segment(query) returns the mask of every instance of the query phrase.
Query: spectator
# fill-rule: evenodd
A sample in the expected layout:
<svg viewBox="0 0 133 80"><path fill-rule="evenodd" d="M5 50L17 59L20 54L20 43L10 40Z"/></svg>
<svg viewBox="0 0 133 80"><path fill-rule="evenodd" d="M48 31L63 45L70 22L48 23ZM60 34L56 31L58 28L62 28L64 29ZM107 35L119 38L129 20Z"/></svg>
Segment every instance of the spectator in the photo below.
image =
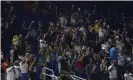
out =
<svg viewBox="0 0 133 80"><path fill-rule="evenodd" d="M58 72L60 75L61 71L61 67L62 63L61 65L62 57L60 53L59 52L58 61Z"/></svg>
<svg viewBox="0 0 133 80"><path fill-rule="evenodd" d="M82 75L84 72L84 67L83 62L84 52L82 55L81 53L78 57L78 64L77 62L78 66L77 67L78 75L82 77L84 75Z"/></svg>
<svg viewBox="0 0 133 80"><path fill-rule="evenodd" d="M124 65L126 64L126 58L124 54L122 53L117 53L118 55L117 60L118 58L118 75L119 79L122 79L123 75L124 75L125 67Z"/></svg>
<svg viewBox="0 0 133 80"><path fill-rule="evenodd" d="M15 80L15 73L14 69L13 64L10 64L6 70L7 76L6 75L7 78L5 79L10 80Z"/></svg>
<svg viewBox="0 0 133 80"><path fill-rule="evenodd" d="M126 70L126 73L124 75L124 80L131 80L131 78L130 74L128 70Z"/></svg>
<svg viewBox="0 0 133 80"><path fill-rule="evenodd" d="M106 33L106 31L103 27L102 25L99 29L99 42L103 41Z"/></svg>
<svg viewBox="0 0 133 80"><path fill-rule="evenodd" d="M110 58L111 62L112 60L116 61L117 60L117 56L115 46L113 43L111 50L110 48Z"/></svg>
<svg viewBox="0 0 133 80"><path fill-rule="evenodd" d="M117 70L116 65L116 61L112 61L111 65L108 67L109 72L109 76L110 80L117 80Z"/></svg>
<svg viewBox="0 0 133 80"><path fill-rule="evenodd" d="M20 68L18 62L19 61L15 61L14 67L15 75L16 80L20 80Z"/></svg>
<svg viewBox="0 0 133 80"><path fill-rule="evenodd" d="M20 63L21 76L21 80L29 80L28 73L28 64L27 63L28 59L26 60L25 56L24 58Z"/></svg>
<svg viewBox="0 0 133 80"><path fill-rule="evenodd" d="M2 11L10 14L5 13L2 19L2 50L3 54L2 63L2 72L4 76L6 71L8 70L8 61L12 64L15 60L19 61L18 56L20 55L25 56L20 63L20 65L14 65L16 79L19 79L19 68L20 70L20 79L25 80L31 79L32 80L42 80L42 73L46 73L51 76L51 71L45 70L44 66L53 70L55 76L58 76L58 72L60 74L59 77L61 76L63 71L64 76L63 80L69 80L71 73L69 72L73 72L76 76L81 77L86 79L97 80L108 80L108 77L112 80L120 79L120 80L124 79L123 77L126 67L131 71L133 65L132 50L132 43L130 35L132 31L131 31L126 23L129 24L128 18L125 22L121 17L115 21L115 18L119 17L118 15L114 15L114 21L112 15L110 18L110 12L107 12L108 13L108 17L105 16L106 12L102 11L103 12L99 16L97 12L98 12L100 8L96 8L96 4L94 10L85 11L85 14L83 9L84 5L75 12L74 10L77 5L73 6L73 9L71 13L64 12L60 8L60 3L58 8L58 12L62 12L59 16L58 21L56 16L55 20L53 20L54 14L50 15L45 15L50 18L46 18L41 21L42 15L39 19L40 12L39 8L40 3L33 2L32 8L32 12L27 16L27 11L21 14L23 15L19 15L22 10L20 9L21 3L18 7L14 1L11 5L7 4ZM48 13L53 13L55 7L51 4L56 2L48 2L50 10L49 9ZM31 18L31 22L27 29L27 24L29 23L30 19L28 16L33 14L37 14L33 21L32 16ZM21 27L16 27L20 25L14 25L19 23L23 23ZM124 29L119 28L119 26L125 27ZM46 76L47 80L52 79ZM18 16L22 16L20 20ZM133 73L129 72L129 76ZM73 24L70 27L69 24ZM32 53L34 55L28 55ZM109 77L108 76L108 72L109 70ZM122 23L119 22L122 20ZM9 10L8 7L6 7L9 6ZM42 23L45 22L45 24ZM65 73L68 72L68 74ZM26 21L25 17L26 16ZM123 24L125 25L120 25ZM111 66L110 64L111 61Z"/></svg>
<svg viewBox="0 0 133 80"><path fill-rule="evenodd" d="M133 68L131 73L129 73L131 80L133 80Z"/></svg>

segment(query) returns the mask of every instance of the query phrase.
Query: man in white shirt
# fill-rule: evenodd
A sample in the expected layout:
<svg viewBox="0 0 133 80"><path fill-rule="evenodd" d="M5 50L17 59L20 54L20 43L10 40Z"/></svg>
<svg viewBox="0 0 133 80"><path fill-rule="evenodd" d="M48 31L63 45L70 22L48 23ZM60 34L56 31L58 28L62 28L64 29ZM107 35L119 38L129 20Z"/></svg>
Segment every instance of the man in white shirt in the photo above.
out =
<svg viewBox="0 0 133 80"><path fill-rule="evenodd" d="M14 51L13 47L11 47L10 54L10 63L13 63L14 59Z"/></svg>
<svg viewBox="0 0 133 80"><path fill-rule="evenodd" d="M124 66L126 62L126 58L124 54L123 56L123 54L119 52L118 54L117 52L118 56L117 58L118 62L118 78L121 79L122 79L123 76L125 71L124 70L125 66Z"/></svg>
<svg viewBox="0 0 133 80"><path fill-rule="evenodd" d="M104 39L106 31L104 28L100 27L99 32L99 42L100 42Z"/></svg>
<svg viewBox="0 0 133 80"><path fill-rule="evenodd" d="M132 69L132 73L129 73L131 80L133 80L133 67Z"/></svg>
<svg viewBox="0 0 133 80"><path fill-rule="evenodd" d="M126 72L124 75L124 80L133 80L133 75L130 73L129 72L127 69Z"/></svg>
<svg viewBox="0 0 133 80"><path fill-rule="evenodd" d="M118 58L118 65L120 66L124 66L126 62L126 57L121 53L117 53L118 55L117 60Z"/></svg>
<svg viewBox="0 0 133 80"><path fill-rule="evenodd" d="M27 63L28 59L27 61L25 57L20 63L21 76L21 80L29 80L28 73L28 64Z"/></svg>
<svg viewBox="0 0 133 80"><path fill-rule="evenodd" d="M12 64L9 64L11 65L7 68L6 73L7 73L6 80L15 80L15 73L14 68Z"/></svg>
<svg viewBox="0 0 133 80"><path fill-rule="evenodd" d="M109 48L110 46L108 42L106 41L105 40L104 44L101 45L101 48L104 49L105 49L106 53L109 53Z"/></svg>
<svg viewBox="0 0 133 80"><path fill-rule="evenodd" d="M15 71L15 76L16 80L21 80L19 79L20 77L20 67L17 61L15 61L14 69Z"/></svg>
<svg viewBox="0 0 133 80"><path fill-rule="evenodd" d="M45 40L43 39L41 39L39 40L40 44L40 48L44 48L47 47L47 44Z"/></svg>
<svg viewBox="0 0 133 80"><path fill-rule="evenodd" d="M112 61L112 62L108 69L109 73L109 76L110 80L117 80L117 70L115 66L115 61Z"/></svg>

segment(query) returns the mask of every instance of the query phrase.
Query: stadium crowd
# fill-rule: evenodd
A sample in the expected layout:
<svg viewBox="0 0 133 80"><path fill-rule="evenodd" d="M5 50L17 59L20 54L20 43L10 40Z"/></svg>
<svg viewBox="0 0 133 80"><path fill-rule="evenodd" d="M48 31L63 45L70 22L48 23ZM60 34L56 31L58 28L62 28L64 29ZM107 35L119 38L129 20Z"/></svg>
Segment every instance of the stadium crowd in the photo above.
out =
<svg viewBox="0 0 133 80"><path fill-rule="evenodd" d="M91 14L86 11L82 12L80 8L77 9L77 11L73 12L69 15L62 13L59 14L56 21L50 22L47 30L40 21L36 22L34 19L28 26L24 21L20 28L20 32L17 31L18 27L19 26L15 26L16 22L16 18L14 6L10 6L10 7L3 10L2 13L5 12L2 16L1 23L1 45L2 43L1 52L1 74L2 80L51 80L52 78L43 73L51 74L53 73L43 68L45 67L53 70L55 77L58 76L60 80L72 80L71 75L75 75L82 78L86 80L133 80L133 35L132 37L133 31L132 27L133 19L128 22L121 18L120 22L117 24L108 24L107 18L105 17L95 20L91 20L92 16L95 16L95 9ZM37 11L36 5L32 12ZM113 26L118 26L114 28L110 28ZM10 42L13 43L9 46ZM72 5L73 8L76 5ZM46 32L44 32L44 28ZM78 80L80 79L75 79Z"/></svg>

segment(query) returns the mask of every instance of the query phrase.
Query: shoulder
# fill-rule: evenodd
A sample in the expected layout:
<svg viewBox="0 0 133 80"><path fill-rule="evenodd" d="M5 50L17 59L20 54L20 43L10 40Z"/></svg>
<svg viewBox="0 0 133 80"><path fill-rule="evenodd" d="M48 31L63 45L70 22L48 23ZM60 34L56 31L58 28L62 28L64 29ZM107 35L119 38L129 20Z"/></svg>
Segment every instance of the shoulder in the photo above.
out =
<svg viewBox="0 0 133 80"><path fill-rule="evenodd" d="M126 74L125 72L124 77L127 77L127 73Z"/></svg>
<svg viewBox="0 0 133 80"><path fill-rule="evenodd" d="M108 70L110 70L112 66L110 65L108 68Z"/></svg>

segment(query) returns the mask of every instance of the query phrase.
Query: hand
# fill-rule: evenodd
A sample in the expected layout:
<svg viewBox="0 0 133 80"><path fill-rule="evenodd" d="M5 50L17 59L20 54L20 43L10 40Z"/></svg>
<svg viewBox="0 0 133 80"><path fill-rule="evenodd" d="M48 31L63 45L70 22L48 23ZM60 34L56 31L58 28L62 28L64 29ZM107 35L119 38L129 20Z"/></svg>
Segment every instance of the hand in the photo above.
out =
<svg viewBox="0 0 133 80"><path fill-rule="evenodd" d="M34 23L34 21L31 22Z"/></svg>
<svg viewBox="0 0 133 80"><path fill-rule="evenodd" d="M125 28L122 30L126 30L126 26Z"/></svg>
<svg viewBox="0 0 133 80"><path fill-rule="evenodd" d="M11 10L13 10L13 7L11 7Z"/></svg>
<svg viewBox="0 0 133 80"><path fill-rule="evenodd" d="M41 23L39 20L38 23Z"/></svg>

